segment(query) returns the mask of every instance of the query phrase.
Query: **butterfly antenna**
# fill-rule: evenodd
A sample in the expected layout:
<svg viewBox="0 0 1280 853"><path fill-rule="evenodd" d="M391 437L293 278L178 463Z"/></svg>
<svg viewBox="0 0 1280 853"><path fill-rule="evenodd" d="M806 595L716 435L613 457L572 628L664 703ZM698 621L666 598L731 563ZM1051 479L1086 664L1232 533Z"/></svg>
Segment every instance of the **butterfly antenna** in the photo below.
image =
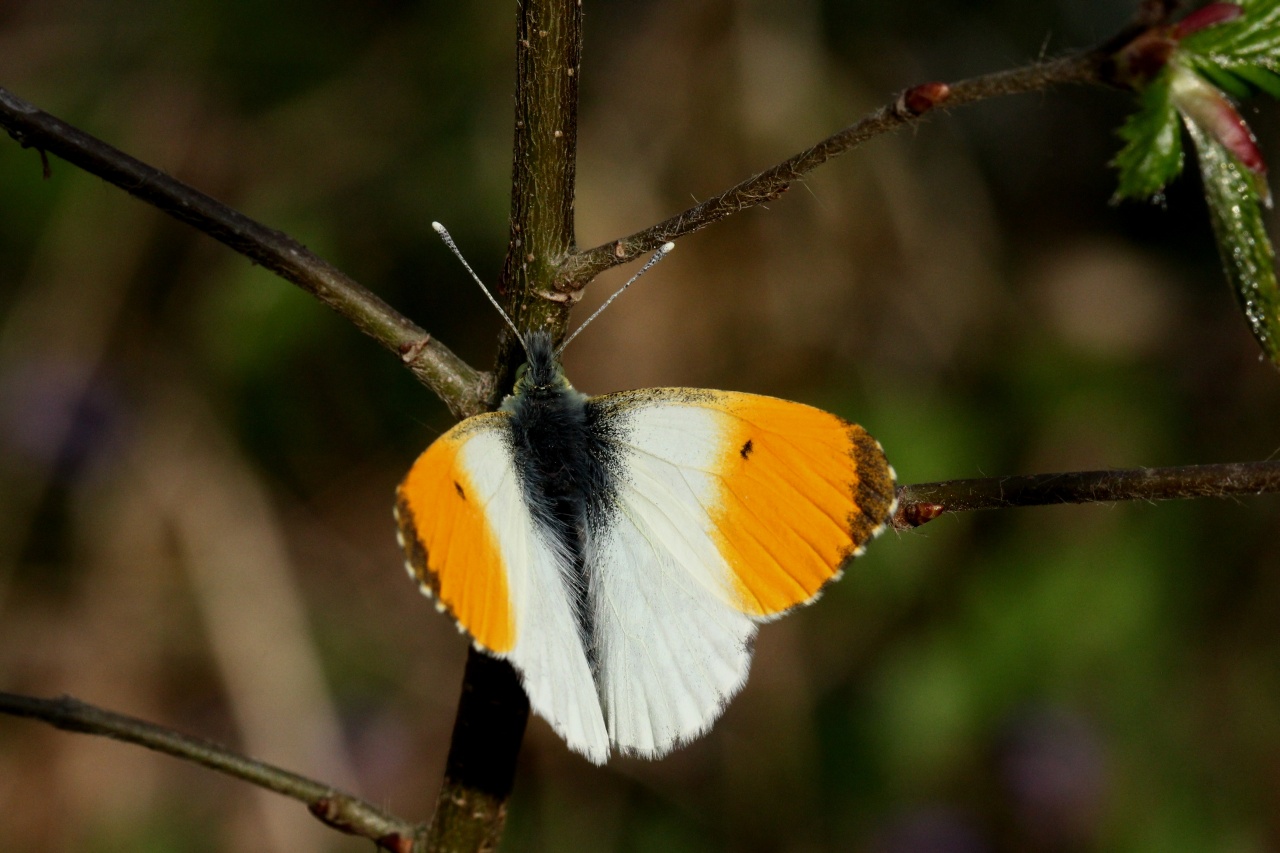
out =
<svg viewBox="0 0 1280 853"><path fill-rule="evenodd" d="M642 268L629 280L616 291L589 317L564 341L556 351L557 357L563 352L570 342L611 304L620 295L647 271L661 260L676 247L673 242L667 242L661 246Z"/></svg>
<svg viewBox="0 0 1280 853"><path fill-rule="evenodd" d="M522 335L510 317L462 255L451 236L441 223L432 221L432 226L442 239L463 265L491 302L514 333L517 339L528 355L528 350Z"/></svg>

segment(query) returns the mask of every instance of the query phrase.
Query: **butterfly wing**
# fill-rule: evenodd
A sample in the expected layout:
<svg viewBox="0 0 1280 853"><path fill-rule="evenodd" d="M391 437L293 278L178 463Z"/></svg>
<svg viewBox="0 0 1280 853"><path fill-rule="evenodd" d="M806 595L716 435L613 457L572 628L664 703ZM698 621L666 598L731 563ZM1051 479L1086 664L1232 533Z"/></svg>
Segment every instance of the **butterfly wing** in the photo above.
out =
<svg viewBox="0 0 1280 853"><path fill-rule="evenodd" d="M608 740L593 678L567 595L568 556L536 527L523 495L512 452L509 414L499 412L467 418L438 439L420 456L397 491L396 515L403 544L409 556L406 566L424 593L435 598L439 609L448 610L479 648L497 657L509 659L518 670L532 707L575 749L600 764L608 758Z"/></svg>
<svg viewBox="0 0 1280 853"><path fill-rule="evenodd" d="M706 730L746 679L756 625L816 598L825 584L839 577L846 559L861 553L866 542L882 530L894 506L894 476L878 443L859 427L813 407L755 395L688 389L651 389L592 398L593 418L618 450L617 508L588 531L598 670L596 676L610 741L622 751L656 758Z"/></svg>

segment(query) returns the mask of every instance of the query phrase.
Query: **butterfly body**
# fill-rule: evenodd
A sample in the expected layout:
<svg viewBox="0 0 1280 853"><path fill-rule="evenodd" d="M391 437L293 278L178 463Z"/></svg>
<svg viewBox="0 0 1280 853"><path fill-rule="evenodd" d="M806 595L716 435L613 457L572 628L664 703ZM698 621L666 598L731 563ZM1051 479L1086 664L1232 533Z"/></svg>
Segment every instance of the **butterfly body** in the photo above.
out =
<svg viewBox="0 0 1280 853"><path fill-rule="evenodd" d="M512 456L521 462L516 469L520 486L536 527L546 532L560 544L565 560L571 564L570 585L572 606L589 665L596 670L593 618L587 601L590 582L585 561L589 532L602 527L614 506L610 499L616 492L620 469L616 451L588 398L570 385L555 355L550 337L544 334L530 336L528 360L518 376L516 389L505 400L500 410L510 414L509 425Z"/></svg>
<svg viewBox="0 0 1280 853"><path fill-rule="evenodd" d="M500 411L466 419L435 442L417 461L397 493L397 516L411 574L484 650L512 661L535 709L574 749L601 764L613 750L655 758L706 731L747 678L756 626L813 599L883 527L894 506L893 474L878 443L858 427L817 409L768 397L698 389L649 389L587 398L564 378L549 336L534 332L526 342L529 359Z"/></svg>

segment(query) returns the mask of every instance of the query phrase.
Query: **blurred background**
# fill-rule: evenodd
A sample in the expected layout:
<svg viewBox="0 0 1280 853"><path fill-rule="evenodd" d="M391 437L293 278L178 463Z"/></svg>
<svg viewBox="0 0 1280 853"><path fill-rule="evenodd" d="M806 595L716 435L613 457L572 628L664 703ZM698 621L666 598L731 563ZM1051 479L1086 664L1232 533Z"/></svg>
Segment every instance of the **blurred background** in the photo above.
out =
<svg viewBox="0 0 1280 853"><path fill-rule="evenodd" d="M219 245L55 158L45 181L37 152L0 143L0 690L65 694L236 745L255 756L345 787L408 818L428 819L441 778L466 644L405 579L391 524L392 490L417 454L452 422L444 408L388 354L310 298ZM656 851L1278 851L1280 843L1280 497L1046 508L945 517L914 533L886 534L818 605L762 629L750 682L709 735L664 761L588 765L534 718L521 759L505 849ZM825 166L778 200L695 235L574 344L565 361L576 386L590 393L656 385L695 385L768 393L820 405L862 423L883 442L904 483L1014 473L1263 459L1280 450L1280 374L1262 362L1220 272L1193 174L1157 205L1108 205L1125 94L1083 87L1002 100L940 115ZM490 367L500 320L428 227L444 221L481 275L495 279L506 243L513 79L513 3L0 0L0 85L310 245L479 367ZM590 247L664 219L848 124L910 84L998 70L1096 42L1120 28L1134 4L1104 0L766 2L762 0L588 1L578 177L578 241ZM13 851L369 850L316 824L300 805L145 750L0 717L0 850ZM1247 112L1272 163L1280 162L1280 110L1261 102ZM592 286L580 318L630 272L617 269Z"/></svg>

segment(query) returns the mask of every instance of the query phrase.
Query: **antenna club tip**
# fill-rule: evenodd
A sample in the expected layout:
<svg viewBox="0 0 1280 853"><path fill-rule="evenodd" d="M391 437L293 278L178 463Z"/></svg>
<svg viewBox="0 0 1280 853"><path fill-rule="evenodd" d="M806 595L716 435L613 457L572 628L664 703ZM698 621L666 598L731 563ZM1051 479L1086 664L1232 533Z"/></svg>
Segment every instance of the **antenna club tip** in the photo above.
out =
<svg viewBox="0 0 1280 853"><path fill-rule="evenodd" d="M670 252L674 250L675 246L674 242L666 242L660 247L660 251L665 254Z"/></svg>
<svg viewBox="0 0 1280 853"><path fill-rule="evenodd" d="M440 222L436 221L432 221L431 225L434 230L438 233L445 233L445 228Z"/></svg>

